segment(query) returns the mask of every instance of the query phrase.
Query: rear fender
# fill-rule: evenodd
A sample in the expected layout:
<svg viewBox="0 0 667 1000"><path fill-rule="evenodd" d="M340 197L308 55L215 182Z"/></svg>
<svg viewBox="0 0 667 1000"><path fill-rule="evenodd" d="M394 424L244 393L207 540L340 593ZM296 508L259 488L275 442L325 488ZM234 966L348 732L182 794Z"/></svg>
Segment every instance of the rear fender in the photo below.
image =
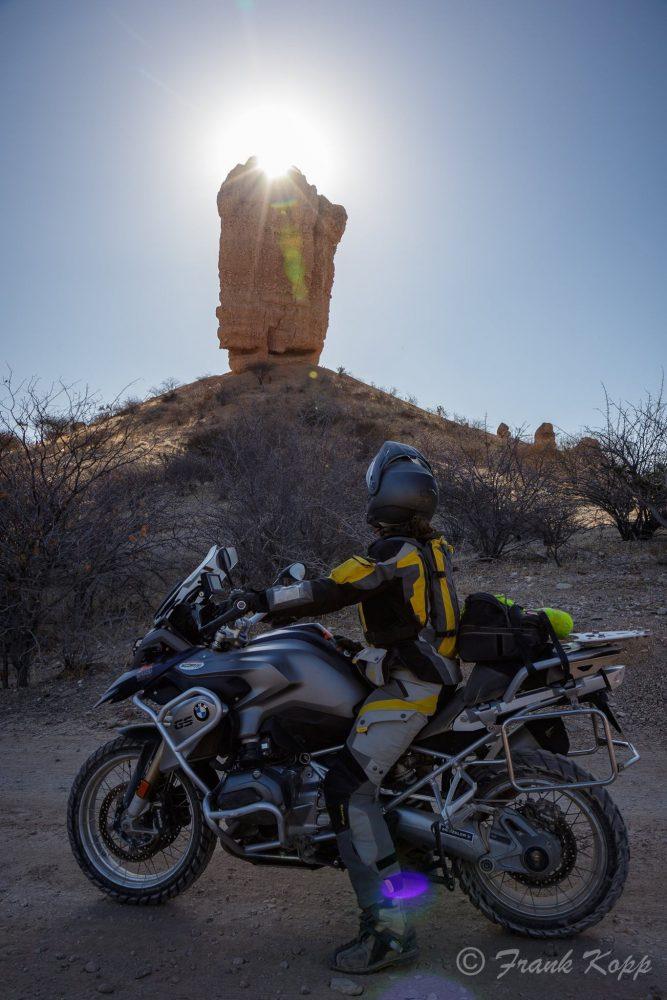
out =
<svg viewBox="0 0 667 1000"><path fill-rule="evenodd" d="M517 751L522 752L534 751L540 749L540 745L537 740L524 724L511 734L509 741L513 752ZM502 750L502 744L500 744L499 750Z"/></svg>
<svg viewBox="0 0 667 1000"><path fill-rule="evenodd" d="M528 752L542 749L556 754L567 755L570 748L568 732L562 719L540 719L538 714L533 720L519 726L510 734L509 741L513 752ZM502 751L502 745L500 743L498 757Z"/></svg>

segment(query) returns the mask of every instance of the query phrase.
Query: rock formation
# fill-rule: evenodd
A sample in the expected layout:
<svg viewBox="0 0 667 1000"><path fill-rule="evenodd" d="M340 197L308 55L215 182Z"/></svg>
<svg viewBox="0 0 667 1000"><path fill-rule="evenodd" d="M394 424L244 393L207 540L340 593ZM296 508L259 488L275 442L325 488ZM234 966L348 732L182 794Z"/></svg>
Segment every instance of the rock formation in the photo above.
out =
<svg viewBox="0 0 667 1000"><path fill-rule="evenodd" d="M600 445L598 440L590 436L583 436L578 440L576 447L584 449L599 449Z"/></svg>
<svg viewBox="0 0 667 1000"><path fill-rule="evenodd" d="M233 372L242 371L258 363L301 360L316 364L319 360L327 330L334 272L333 257L346 225L347 217L344 207L331 203L309 184L301 172L293 168L283 177L269 180L253 158L231 170L219 192L217 202L221 223L219 256L220 304L216 311L219 322L218 336L221 348L228 349L230 367Z"/></svg>
<svg viewBox="0 0 667 1000"><path fill-rule="evenodd" d="M504 439L508 439L510 436L510 428L505 422L501 422L498 427L496 433L499 438Z"/></svg>
<svg viewBox="0 0 667 1000"><path fill-rule="evenodd" d="M556 449L556 439L553 424L549 422L544 422L536 429L534 436L534 443L536 447Z"/></svg>

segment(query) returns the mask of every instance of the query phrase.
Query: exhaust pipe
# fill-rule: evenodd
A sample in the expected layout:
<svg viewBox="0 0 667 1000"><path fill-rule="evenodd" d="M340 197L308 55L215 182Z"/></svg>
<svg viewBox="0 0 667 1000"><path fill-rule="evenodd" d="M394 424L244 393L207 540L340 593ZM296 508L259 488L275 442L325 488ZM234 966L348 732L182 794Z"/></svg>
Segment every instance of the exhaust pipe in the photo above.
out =
<svg viewBox="0 0 667 1000"><path fill-rule="evenodd" d="M392 812L397 819L396 830L398 836L410 843L437 851L437 845L433 827L435 822L440 822L440 818L434 813L428 813L398 805ZM448 855L468 861L475 861L488 852L475 826L470 823L464 823L454 830L441 829L441 841L443 852Z"/></svg>

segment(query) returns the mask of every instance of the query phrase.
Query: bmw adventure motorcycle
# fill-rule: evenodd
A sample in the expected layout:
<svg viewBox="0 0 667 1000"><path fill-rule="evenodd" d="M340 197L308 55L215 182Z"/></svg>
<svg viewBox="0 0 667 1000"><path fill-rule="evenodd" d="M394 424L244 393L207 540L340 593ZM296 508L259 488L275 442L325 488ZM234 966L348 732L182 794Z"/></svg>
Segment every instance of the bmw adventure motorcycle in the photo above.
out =
<svg viewBox="0 0 667 1000"><path fill-rule="evenodd" d="M234 584L235 549L213 546L201 564L169 594L155 615L154 626L134 647L132 667L110 686L96 705L132 699L146 721L119 728L119 736L90 755L75 779L68 802L68 832L74 856L87 877L102 891L121 903L158 904L184 891L203 873L218 842L228 855L251 864L307 868L342 867L322 792L328 762L344 742L371 686L352 658L320 623L298 624L250 635L261 614L251 615ZM567 669L558 655L504 673L479 663L386 777L380 792L403 867L423 883L461 889L491 921L530 937L553 938L571 935L598 922L619 899L627 874L629 853L626 825L605 787L640 756L621 734L607 698L623 681L622 646L644 632L573 633L565 646ZM572 759L599 751L605 756L605 774L595 777ZM579 731L584 723L591 729L590 745L572 749L567 729ZM304 578L304 566L294 563L275 582L287 583Z"/></svg>

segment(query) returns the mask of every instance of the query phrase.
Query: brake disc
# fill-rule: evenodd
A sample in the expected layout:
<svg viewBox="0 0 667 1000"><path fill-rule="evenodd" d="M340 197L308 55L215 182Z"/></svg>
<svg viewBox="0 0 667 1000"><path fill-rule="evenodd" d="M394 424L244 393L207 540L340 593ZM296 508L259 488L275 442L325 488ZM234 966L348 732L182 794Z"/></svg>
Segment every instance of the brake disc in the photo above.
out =
<svg viewBox="0 0 667 1000"><path fill-rule="evenodd" d="M528 801L516 810L531 822L536 823L558 838L561 846L561 862L555 870L546 876L513 873L513 878L520 883L531 886L546 887L559 883L570 874L576 864L577 856L577 844L576 839L561 810L555 804L543 799L536 801Z"/></svg>
<svg viewBox="0 0 667 1000"><path fill-rule="evenodd" d="M183 810L188 807L186 802L169 803L170 807L165 810L165 822L161 830L156 833L126 832L120 830L120 820L123 810L123 799L128 784L122 783L109 790L101 805L99 815L100 834L105 845L114 856L122 860L138 862L148 860L172 844L189 818L184 822Z"/></svg>

